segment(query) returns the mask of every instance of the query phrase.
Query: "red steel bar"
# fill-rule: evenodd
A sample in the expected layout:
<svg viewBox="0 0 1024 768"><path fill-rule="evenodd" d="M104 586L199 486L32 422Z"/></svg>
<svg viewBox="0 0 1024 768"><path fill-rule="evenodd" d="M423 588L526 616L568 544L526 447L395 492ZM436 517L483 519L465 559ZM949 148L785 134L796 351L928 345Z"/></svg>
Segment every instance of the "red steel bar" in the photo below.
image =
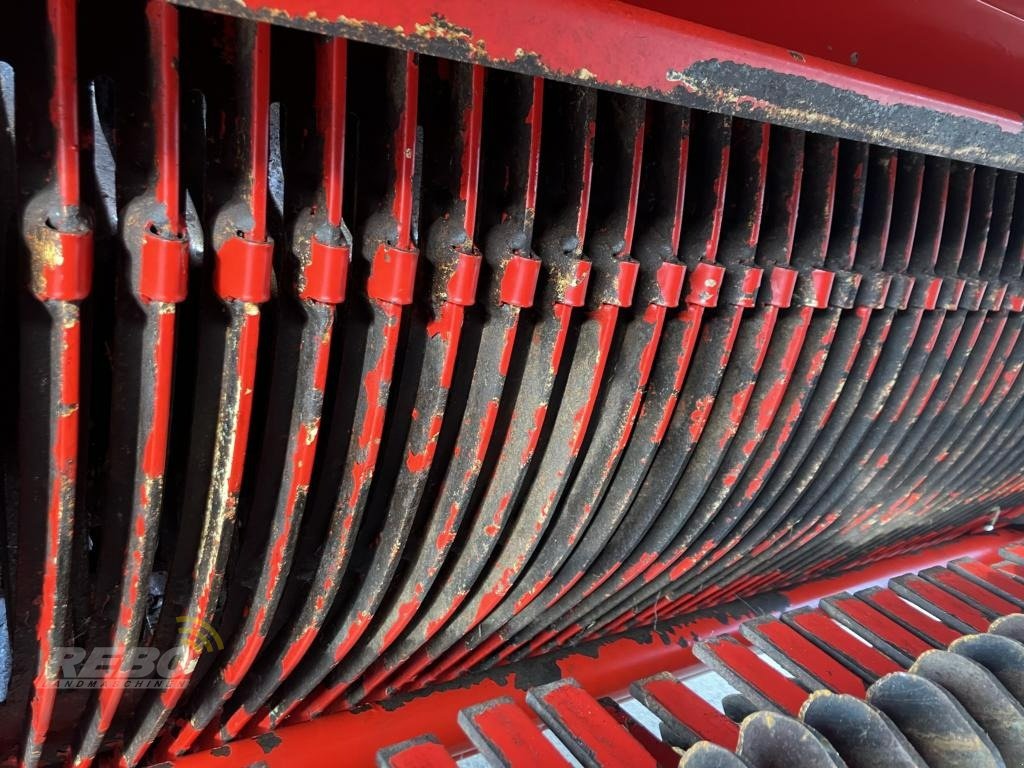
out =
<svg viewBox="0 0 1024 768"><path fill-rule="evenodd" d="M177 645L183 650L168 680L168 686L152 697L135 713L134 724L118 761L129 768L139 763L184 694L195 667L199 636L215 613L223 586L223 577L241 487L253 402L260 323L259 304L269 299L272 244L267 239L267 201L269 149L270 26L258 23L239 30L246 43L237 65L250 91L241 98L240 118L248 129L240 172L246 174L248 224L243 237L231 232L218 249L214 288L230 312L223 363L223 389L217 420L220 425L214 447L214 463L206 496L202 532L183 616L172 617L181 627ZM171 617L162 616L164 626L171 626Z"/></svg>
<svg viewBox="0 0 1024 768"><path fill-rule="evenodd" d="M52 90L50 113L52 125L41 129L53 133L54 196L39 200L26 215L40 217L34 224L51 236L52 253L31 252L32 289L36 299L44 303L50 316L49 427L46 509L32 511L42 516L45 538L36 628L37 662L30 696L28 729L23 742L21 764L32 768L39 763L53 714L59 674L58 648L64 644L71 566L70 557L78 483L80 380L82 365L82 333L79 304L91 291L93 235L80 209L78 91L76 0L47 0L46 13L50 35L47 57Z"/></svg>
<svg viewBox="0 0 1024 768"><path fill-rule="evenodd" d="M380 450L387 404L399 344L403 307L410 302L418 254L413 242L414 177L416 164L416 128L418 101L418 65L412 53L393 53L389 70L397 114L390 149L395 172L385 205L395 229L394 242L370 241L373 252L365 255L371 262L367 288L375 318L368 341L358 408L359 416L352 430L346 476L337 493L328 532L312 589L303 599L301 608L276 645L268 649L267 665L274 671L261 677L258 683L240 693L220 729L221 739L235 738L298 666L318 636L339 589L352 552L356 531L368 498Z"/></svg>
<svg viewBox="0 0 1024 768"><path fill-rule="evenodd" d="M653 11L607 0L567 0L553 4L535 0L518 3L497 14L471 0L442 0L428 4L411 0L369 8L360 0L255 0L231 11L291 25L379 42L390 39L382 34L402 30L404 44L426 53L437 53L439 43L447 38L448 27L428 23L437 17L460 32L443 52L453 58L520 70L524 66L523 51L529 51L546 74L588 85L593 79L629 93L655 93L688 106L702 106L803 129L798 116L765 98L771 85L796 88L803 83L821 87L831 97L814 103L815 125L827 125L845 138L872 141L871 127L885 127L887 140L899 147L927 152L931 148L964 160L979 160L970 150L972 142L942 142L946 121L962 117L1006 144L1003 153L985 153L985 162L1020 165L1019 136L1024 128L1018 111L972 102L973 93L952 95L762 43ZM738 62L750 72L750 80L722 90L703 68L710 62ZM898 118L902 109L920 107L934 122L934 132L902 125ZM862 126L850 120L853 103L872 114L870 123ZM568 41L562 30L575 28L582 17L587 19L586 35ZM185 4L206 8L211 0L180 0Z"/></svg>
<svg viewBox="0 0 1024 768"><path fill-rule="evenodd" d="M130 519L128 525L129 544L125 555L116 628L111 643L113 654L95 704L84 724L74 760L75 766L90 766L111 725L125 689L119 684L127 675L122 668L127 652L137 646L149 600L145 586L150 578L163 499L173 375L176 303L186 299L188 247L181 202L179 137L178 10L163 0L149 0L146 7L152 68L150 79L153 102L152 128L154 136L153 181L150 193L131 203L142 211L134 217L126 213L126 247L139 255L137 299L144 308L147 326L151 326L150 344L143 359L142 401L151 403L149 410L143 409L138 429L141 460L136 467Z"/></svg>

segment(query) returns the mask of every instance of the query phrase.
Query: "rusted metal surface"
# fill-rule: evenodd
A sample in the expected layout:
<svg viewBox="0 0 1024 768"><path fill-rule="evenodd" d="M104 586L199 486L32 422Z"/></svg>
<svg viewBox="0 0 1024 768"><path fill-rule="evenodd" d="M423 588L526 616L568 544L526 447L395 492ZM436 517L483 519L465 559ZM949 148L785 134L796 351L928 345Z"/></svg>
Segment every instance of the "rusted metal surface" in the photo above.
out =
<svg viewBox="0 0 1024 768"><path fill-rule="evenodd" d="M13 352L0 410L12 438L3 443L3 594L14 631L14 679L0 718L2 755L28 764L178 761L204 749L245 756L325 716L358 723L357 711L428 711L430 698L457 691L467 679L521 708L524 691L575 674L601 713L660 765L676 758L607 697L640 677L693 662L687 643L729 629L742 614L786 612L744 628L757 653L731 640L710 641L698 650L744 688L723 718L767 704L795 718L811 688L859 697L930 650L945 649L1010 680L977 634L1024 604L1024 549L983 561L954 561L801 610L806 582L1015 523L1024 515L1024 183L1005 152L1016 118L865 78L714 34L698 44L668 87L644 81L668 40L693 39L696 28L673 23L593 76L500 45L477 51L451 18L397 32L320 17L266 24L255 2L220 15L158 0L128 4L111 24L125 45L103 45L95 0L52 0L20 9L0 35L0 161L2 343ZM741 729L682 717L679 689L644 696L669 719L664 736L695 764L716 759L697 739L711 733L734 750ZM124 661L138 649L182 651L161 689L132 689ZM752 67L796 102L733 102ZM61 659L107 648L111 659L80 691L56 687L90 665ZM473 733L504 759L523 747L502 723ZM876 729L877 713L841 700L819 705ZM616 85L607 74L635 54L645 63ZM885 97L839 126L830 113ZM805 744L803 725L785 720L785 740ZM612 667L605 677L586 668L586 653ZM414 15L412 1L372 13ZM747 744L775 736L755 721ZM449 743L456 721L429 729ZM656 17L629 10L641 28ZM1002 619L1007 642L1021 629Z"/></svg>
<svg viewBox="0 0 1024 768"><path fill-rule="evenodd" d="M447 0L426 4L410 1L369 8L358 0L248 0L242 4L226 0L181 0L184 4L384 45L406 47L425 53L591 86L599 85L631 94L842 137L1022 170L1020 114L971 102L974 93L951 96L746 39L641 8L602 2L521 3L497 15L468 0ZM561 30L575 28L582 17L589 18L584 32L566 39Z"/></svg>

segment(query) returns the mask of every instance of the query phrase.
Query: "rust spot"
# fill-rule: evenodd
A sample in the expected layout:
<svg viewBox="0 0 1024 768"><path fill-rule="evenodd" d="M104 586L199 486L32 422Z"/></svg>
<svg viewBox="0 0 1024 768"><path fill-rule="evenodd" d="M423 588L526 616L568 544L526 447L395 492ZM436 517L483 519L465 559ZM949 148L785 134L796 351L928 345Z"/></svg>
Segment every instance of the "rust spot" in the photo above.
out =
<svg viewBox="0 0 1024 768"><path fill-rule="evenodd" d="M257 736L253 740L258 744L265 754L269 754L281 744L282 740L275 732L271 732Z"/></svg>

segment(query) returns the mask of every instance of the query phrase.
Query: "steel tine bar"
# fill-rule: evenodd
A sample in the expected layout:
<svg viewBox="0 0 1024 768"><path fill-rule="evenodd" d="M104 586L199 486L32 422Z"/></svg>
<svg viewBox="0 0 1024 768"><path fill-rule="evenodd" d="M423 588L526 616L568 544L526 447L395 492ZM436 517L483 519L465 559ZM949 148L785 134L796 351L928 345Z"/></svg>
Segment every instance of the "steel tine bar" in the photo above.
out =
<svg viewBox="0 0 1024 768"><path fill-rule="evenodd" d="M485 72L478 66L459 66L454 73L451 104L436 105L458 116L453 146L439 146L434 150L459 159L459 170L450 181L449 200L432 225L422 252L433 268L431 320L426 327L427 340L401 466L393 485L390 507L374 557L357 593L332 620L310 660L296 673L280 693L263 725L272 728L284 720L356 645L384 597L393 576L422 496L438 443L459 350L465 307L474 304L481 258L472 241L476 216ZM432 145L426 143L424 163L429 162Z"/></svg>
<svg viewBox="0 0 1024 768"><path fill-rule="evenodd" d="M478 373L472 377L458 437L462 449L453 456L438 496L431 504L430 518L413 564L400 578L372 630L363 637L362 644L337 666L313 695L303 714L312 716L330 707L401 634L415 617L451 549L482 474L490 448L497 442L499 407L507 381L523 308L532 306L540 264L531 251L541 144L543 89L541 80L491 74L488 80L488 91L504 95L487 100L483 136L502 152L484 153L484 170L481 180L481 231L485 232L484 258L492 274L485 305L486 313L475 358L471 361ZM497 183L507 177L510 184Z"/></svg>
<svg viewBox="0 0 1024 768"><path fill-rule="evenodd" d="M782 621L771 617L744 622L740 632L758 649L785 669L810 690L825 689L838 693L862 697L866 692L866 686L855 670L836 660Z"/></svg>
<svg viewBox="0 0 1024 768"><path fill-rule="evenodd" d="M527 695L527 702L578 761L588 768L653 768L659 764L654 757L591 696L571 678L553 684L531 689Z"/></svg>
<svg viewBox="0 0 1024 768"><path fill-rule="evenodd" d="M941 619L945 623L963 633L974 631L984 631L989 622L983 613L945 590L915 575L908 575L890 580L889 588L899 596Z"/></svg>
<svg viewBox="0 0 1024 768"><path fill-rule="evenodd" d="M614 339L625 332L619 317L632 305L640 264L631 257L643 163L646 110L643 100L611 97L599 100L595 157L596 169L588 225L587 250L592 262L591 293L588 303L589 315L582 323L551 435L522 504L522 509L474 592L439 634L420 652L430 661L445 654L444 664L430 674L419 673L413 661L409 672L418 676L417 686L428 682L460 658L448 649L472 632L505 600L530 560L560 564L579 525L572 518L587 510L562 508L553 529L547 530L583 455L605 449L590 433L596 403L603 403L595 428L605 419L621 425L623 415L612 412L606 395L623 361L619 355L615 368L609 366ZM536 592L544 585L526 586Z"/></svg>
<svg viewBox="0 0 1024 768"><path fill-rule="evenodd" d="M72 538L75 528L80 442L80 379L82 372L82 331L80 307L92 290L93 238L91 222L81 203L76 4L73 0L49 0L43 7L23 10L18 29L43 50L43 63L34 78L28 65L16 87L16 110L24 124L16 133L20 182L29 191L22 218L23 238L28 257L29 288L42 321L35 332L26 327L21 337L21 414L19 451L21 530L28 531L19 548L15 594L9 613L33 628L30 645L23 650L15 637L18 669L11 686L25 686L6 706L13 708L27 696L27 723L18 715L4 729L26 728L20 739L21 765L38 766L53 718L59 682L61 651L68 627Z"/></svg>
<svg viewBox="0 0 1024 768"><path fill-rule="evenodd" d="M271 631L271 625L283 595L307 501L315 461L332 340L336 305L344 301L350 255L349 233L342 219L348 44L342 39L322 38L315 42L315 60L318 68L313 125L309 135L317 137L321 183L294 217L291 247L298 265L294 289L302 318L295 364L285 363L291 352L282 350L282 363L274 371L293 380L286 408L287 429L283 456L268 445L260 461L269 470L260 474L261 487L257 494L257 505L267 505L267 537L247 537L239 561L260 564L254 587L241 587L239 596L231 595L236 604L244 604L244 619L234 632L215 676L206 677L201 695L192 704L189 717L159 750L173 758L189 749L249 672ZM280 478L273 473L283 457L285 470Z"/></svg>
<svg viewBox="0 0 1024 768"><path fill-rule="evenodd" d="M797 716L808 694L806 690L793 680L787 677L759 658L752 649L730 636L722 636L694 644L694 654L709 667L760 707Z"/></svg>
<svg viewBox="0 0 1024 768"><path fill-rule="evenodd" d="M1024 607L1024 585L1017 579L989 565L970 558L963 558L949 562L949 568L958 574L976 584L991 590L1004 599L1020 607Z"/></svg>
<svg viewBox="0 0 1024 768"><path fill-rule="evenodd" d="M936 646L930 635L928 639L922 639L920 635L912 632L868 602L863 595L854 596L847 593L841 593L822 600L818 606L834 620L865 638L873 645L905 668L909 666L917 656Z"/></svg>
<svg viewBox="0 0 1024 768"><path fill-rule="evenodd" d="M949 568L933 567L918 572L920 577L942 588L985 614L991 619L1017 611L1020 607L1017 603L1006 599L974 581L968 579Z"/></svg>
<svg viewBox="0 0 1024 768"><path fill-rule="evenodd" d="M502 646L514 633L543 611L547 603L572 586L610 537L621 519L622 505L605 505L600 503L611 486L620 462L628 463L638 447L654 442L656 425L647 415L654 403L646 398L658 348L666 339L663 329L669 310L679 303L686 268L674 260L680 235L688 140L688 116L685 111L648 104L647 139L638 197L652 208L638 210L636 257L640 264L637 288L637 308L625 328L614 375L609 382L590 444L564 501L549 542L561 542L562 551L546 562L534 561L515 589L467 641L467 647L475 649L459 669L474 666Z"/></svg>
<svg viewBox="0 0 1024 768"><path fill-rule="evenodd" d="M603 710L609 714L615 722L624 727L631 736L651 755L655 758L656 764L662 768L677 768L679 761L679 756L676 750L654 735L611 697L602 697L598 701Z"/></svg>
<svg viewBox="0 0 1024 768"><path fill-rule="evenodd" d="M361 380L342 481L333 500L329 524L312 584L301 597L290 626L264 649L260 662L262 674L249 676L235 695L218 735L225 741L236 737L296 668L312 646L345 579L357 531L367 503L379 455L402 322L403 308L412 301L418 254L414 241L413 221L418 202L416 191L417 142L418 66L414 53L390 52L386 54L386 132L382 149L395 168L375 208L363 225L362 243L356 254L369 264L366 293L372 317L361 362Z"/></svg>
<svg viewBox="0 0 1024 768"><path fill-rule="evenodd" d="M268 25L238 22L239 58L236 65L243 95L234 118L239 120L236 194L212 224L216 263L213 288L229 314L229 324L226 330L216 435L198 550L191 571L190 585L180 616L170 617L168 610L179 608L175 601L165 602L160 621L166 627L180 625L178 644L181 653L166 687L146 700L136 714L119 761L125 766L135 765L143 758L186 690L221 595L245 461L255 379L260 322L259 304L269 300L273 244L267 233L270 48L270 29Z"/></svg>
<svg viewBox="0 0 1024 768"><path fill-rule="evenodd" d="M824 651L828 653L853 671L865 682L869 684L881 676L907 668L883 653L866 639L861 639L844 629L844 625L832 620L823 610L806 608L788 612L781 615L782 621Z"/></svg>
<svg viewBox="0 0 1024 768"><path fill-rule="evenodd" d="M668 673L662 673L633 683L630 687L630 693L660 720L674 746L687 747L700 740L707 740L729 749L735 749L739 734L737 725L687 686Z"/></svg>
<svg viewBox="0 0 1024 768"><path fill-rule="evenodd" d="M538 764L555 768L570 765L526 712L507 697L501 697L461 710L458 715L459 725L489 764L498 768L524 768Z"/></svg>
<svg viewBox="0 0 1024 768"><path fill-rule="evenodd" d="M435 737L429 735L417 737L381 750L377 755L376 765L380 768L454 768L457 764Z"/></svg>
<svg viewBox="0 0 1024 768"><path fill-rule="evenodd" d="M582 252L590 199L596 93L570 88L557 103L566 112L558 119L545 119L545 127L557 131L550 141L563 143L560 147L544 139L551 152L542 156L541 176L556 184L554 166L545 174L544 157L549 157L565 174L559 189L545 186L540 189L537 219L538 251L548 274L538 305L539 317L535 325L523 368L522 383L497 463L467 529L467 546L455 555L447 579L427 597L427 606L374 666L364 683L364 693L348 697L351 704L366 694L374 696L385 680L400 669L398 684L408 683L405 662L437 632L468 596L498 542L500 533L511 523L524 491L529 471L550 430L548 411L568 345L574 309L585 302L591 265Z"/></svg>

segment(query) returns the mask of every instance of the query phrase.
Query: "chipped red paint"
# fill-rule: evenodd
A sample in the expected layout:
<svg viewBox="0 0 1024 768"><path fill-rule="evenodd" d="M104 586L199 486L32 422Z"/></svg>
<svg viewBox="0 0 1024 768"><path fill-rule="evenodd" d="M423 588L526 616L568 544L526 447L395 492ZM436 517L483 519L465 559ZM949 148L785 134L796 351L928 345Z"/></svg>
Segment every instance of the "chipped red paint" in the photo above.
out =
<svg viewBox="0 0 1024 768"><path fill-rule="evenodd" d="M200 552L192 571L192 586L183 613L193 621L185 626L179 638L180 647L194 649L199 631L214 613L221 593L225 560L236 514L246 456L255 382L261 314L257 304L270 296L270 248L266 238L266 211L250 209L251 225L244 238L229 236L218 250L217 270L214 280L216 290L229 309L230 323L227 329L217 433L214 446L213 467L206 499ZM270 32L268 25L255 25L247 30L250 45L245 63L239 62L248 74L250 89L245 107L251 123L243 160L248 166L248 203L266 205L269 122ZM136 726L126 742L119 763L132 767L146 754L167 718L183 696L197 660L186 652L170 676L174 683L149 700L136 719ZM225 274L225 257L231 261L230 271Z"/></svg>
<svg viewBox="0 0 1024 768"><path fill-rule="evenodd" d="M683 335L679 353L675 357L674 379L671 397L667 399L659 420L659 425L653 437L654 442L660 443L669 427L681 387L688 372L700 330L703 316L703 307L698 305L688 305L679 317L686 331Z"/></svg>
<svg viewBox="0 0 1024 768"><path fill-rule="evenodd" d="M887 134L887 148L779 126L756 111L774 107L767 99L750 99L735 120L702 110L705 84L690 82L697 164L688 180L649 148L677 142L664 125L682 117L685 152L692 111L667 101L585 87L583 73L561 73L546 110L563 117L544 128L567 186L539 198L541 237L533 238L542 108L536 51L518 55L516 72L489 72L486 119L483 68L442 59L451 47L486 64L491 53L472 49L473 33L437 17L412 32L386 32L435 46L419 83L416 53L388 49L385 113L361 110L375 94L345 87L348 46L342 39L282 33L280 42L318 57L296 57L318 75L294 98L315 105L302 139L281 143L316 160L295 183L310 230L289 229L297 212L284 211L277 259L268 240L269 29L218 16L228 33L216 56L238 69L242 105L231 158L217 157L237 178L213 209L261 209L210 227L215 289L229 318L214 465L197 554L178 550L177 600L202 617L231 616L229 651L201 669L188 694L147 694L128 727L122 764L174 758L184 751L371 703L529 655L740 599L977 530L1019 520L1024 481L1014 474L1024 351L1018 348L1021 247L1017 175L988 166L959 169L939 152L926 158ZM205 272L189 269L177 156L178 100L165 89L153 95L155 168L150 170L141 270L130 260L129 287L147 316L141 399L154 410L135 420L136 476L130 479L131 504L156 516L127 523L122 588L104 619L129 628L148 579L148 552L160 524L173 362L174 306ZM248 449L248 421L268 414L264 391L253 392L261 303L266 299L306 314L293 406L316 400L279 438L281 451ZM88 212L67 210L52 218L64 264L38 263L32 287L51 315L90 292ZM360 370L341 371L345 394L325 425L336 439L341 481L313 470L327 372L355 356ZM379 206L352 244L341 211L374 209L342 201L343 186L383 160L390 189L363 187ZM360 159L357 172L343 169L345 123L387 119L386 156ZM301 541L317 575L291 568L306 494L324 504L325 543ZM176 35L156 28L173 8L149 6L155 67L177 88ZM274 506L251 514L245 466L276 479ZM99 729L121 720L115 693L96 695ZM347 294L354 301L339 332L366 334L331 341L334 308ZM458 177L432 166L434 146L448 145ZM37 561L62 544L50 515ZM259 586L229 572L255 554ZM66 717L41 699L29 711L57 724ZM44 611L59 612L75 593L58 586ZM263 342L274 355L295 353L287 334ZM662 195L647 195L640 173L661 175ZM795 629L783 638L791 655L809 647ZM353 62L374 55L375 38L352 47ZM213 155L232 128L226 121L206 144ZM423 346L419 367L404 359L406 341ZM807 674L827 673L824 657L809 653ZM685 262L691 271L684 307L669 314L682 295ZM275 605L286 583L298 588L292 600ZM430 101L423 122L414 115L417 97ZM482 253L473 241L477 225L488 230ZM622 155L613 175L604 152ZM283 165L291 185L297 154ZM275 62L275 83L291 74ZM135 260L139 238L124 241ZM346 357L328 362L331 344Z"/></svg>
<svg viewBox="0 0 1024 768"><path fill-rule="evenodd" d="M39 663L34 681L30 726L23 759L26 764L36 764L50 725L56 693L57 668L55 662L55 650L63 638L60 596L65 590L63 583L68 579L68 564L64 552L71 534L74 494L77 476L79 376L81 348L81 328L76 306L67 305L56 312L57 391L52 410L54 414L54 431L51 447L51 488L46 520L47 535L46 556L40 600L40 618L36 634L39 650Z"/></svg>

